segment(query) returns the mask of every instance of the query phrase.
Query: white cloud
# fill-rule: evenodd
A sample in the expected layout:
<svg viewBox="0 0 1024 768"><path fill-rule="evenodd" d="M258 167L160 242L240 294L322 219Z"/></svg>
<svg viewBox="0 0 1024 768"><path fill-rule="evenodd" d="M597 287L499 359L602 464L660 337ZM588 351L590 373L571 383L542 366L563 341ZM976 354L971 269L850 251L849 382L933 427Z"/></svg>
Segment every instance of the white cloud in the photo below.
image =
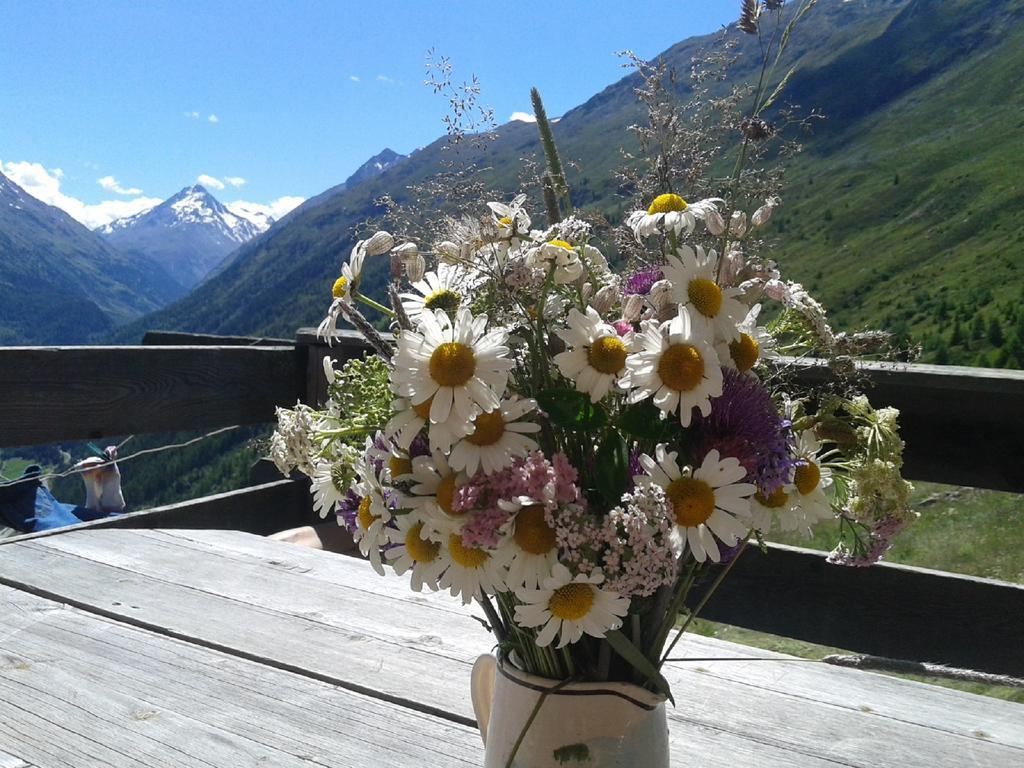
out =
<svg viewBox="0 0 1024 768"><path fill-rule="evenodd" d="M225 189L225 184L218 178L205 174L200 174L197 178L197 182L203 186L219 190Z"/></svg>
<svg viewBox="0 0 1024 768"><path fill-rule="evenodd" d="M219 117L215 114L210 114L207 119L209 123L214 123L214 124L219 122Z"/></svg>
<svg viewBox="0 0 1024 768"><path fill-rule="evenodd" d="M298 196L283 196L266 204L256 203L240 200L225 204L228 208L242 215L257 213L272 217L275 221L278 220L305 201L305 198Z"/></svg>
<svg viewBox="0 0 1024 768"><path fill-rule="evenodd" d="M361 82L361 78L355 75L350 75L349 78L351 82L357 83Z"/></svg>
<svg viewBox="0 0 1024 768"><path fill-rule="evenodd" d="M119 218L136 214L153 207L162 201L158 198L140 197L130 200L109 200L94 204L87 204L80 200L65 194L60 189L62 173L47 170L42 164L25 161L17 162L0 163L0 169L13 181L25 190L28 194L45 203L61 209L89 228L94 229Z"/></svg>
<svg viewBox="0 0 1024 768"><path fill-rule="evenodd" d="M58 179L63 179L65 174L61 168L55 168L51 169L51 173ZM141 190L140 192L136 194L141 194Z"/></svg>
<svg viewBox="0 0 1024 768"><path fill-rule="evenodd" d="M130 196L138 196L142 194L142 190L138 188L126 188L120 185L113 176L106 176L97 180L97 184L105 190L114 192L121 195ZM60 170L56 168L55 174L58 178L62 178L63 174L56 172Z"/></svg>
<svg viewBox="0 0 1024 768"><path fill-rule="evenodd" d="M390 84L394 84L395 80L392 78L382 74L378 74L375 79L380 82Z"/></svg>
<svg viewBox="0 0 1024 768"><path fill-rule="evenodd" d="M227 184L237 188L242 186L246 184L247 180L242 177L236 177L231 176L227 177L224 177L223 181Z"/></svg>
<svg viewBox="0 0 1024 768"><path fill-rule="evenodd" d="M187 111L183 113L186 118L195 119L199 119L200 115L197 111Z"/></svg>
<svg viewBox="0 0 1024 768"><path fill-rule="evenodd" d="M536 117L530 113L519 111L514 111L509 118L510 121L517 121L531 123L536 122Z"/></svg>

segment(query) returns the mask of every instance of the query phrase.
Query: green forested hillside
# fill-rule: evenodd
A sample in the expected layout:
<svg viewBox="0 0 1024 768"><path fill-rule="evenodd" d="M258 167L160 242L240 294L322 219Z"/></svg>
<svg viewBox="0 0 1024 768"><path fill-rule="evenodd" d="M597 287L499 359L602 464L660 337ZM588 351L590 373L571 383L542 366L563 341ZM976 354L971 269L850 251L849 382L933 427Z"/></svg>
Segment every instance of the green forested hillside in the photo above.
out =
<svg viewBox="0 0 1024 768"><path fill-rule="evenodd" d="M1020 270L1024 263L1024 198L1019 175L1024 107L1021 75L1024 70L1024 0L822 0L796 34L788 55L799 66L787 89L793 101L826 114L787 173L780 212L773 223L777 252L788 277L809 284L831 309L837 327L886 326L924 345L926 361L1015 366L1021 364ZM328 288L357 236L357 224L378 213L373 200L386 193L401 201L408 187L438 172L445 156L440 140L380 176L295 212L286 225L239 252L230 267L178 303L127 328L119 338L136 339L147 328L288 335L298 326L317 323L328 302ZM632 74L563 116L554 129L563 157L580 165L573 178L577 204L619 219L628 202L612 172L621 163L620 146L633 146L627 127L642 117L633 94L639 78ZM480 161L488 185L512 196L523 157L537 158L539 151L533 125L514 123L502 126ZM680 95L684 97L691 58L716 36L684 40L663 55L680 73ZM731 72L735 82L749 78L756 65L753 40L734 31L740 55ZM366 285L379 281L386 266L383 260L369 264Z"/></svg>

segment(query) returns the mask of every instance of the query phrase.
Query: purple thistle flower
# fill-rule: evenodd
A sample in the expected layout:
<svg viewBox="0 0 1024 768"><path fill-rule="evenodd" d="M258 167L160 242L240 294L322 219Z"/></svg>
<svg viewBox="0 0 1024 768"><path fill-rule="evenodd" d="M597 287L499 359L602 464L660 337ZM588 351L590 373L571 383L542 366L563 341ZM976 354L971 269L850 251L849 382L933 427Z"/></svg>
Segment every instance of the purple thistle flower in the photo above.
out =
<svg viewBox="0 0 1024 768"><path fill-rule="evenodd" d="M626 294L637 294L645 296L650 292L651 288L655 283L663 278L662 268L658 266L654 266L639 270L628 277L626 281Z"/></svg>
<svg viewBox="0 0 1024 768"><path fill-rule="evenodd" d="M693 426L699 458L716 448L723 457L734 455L747 470L747 478L755 483L761 493L768 496L788 481L793 467L790 445L789 422L780 415L767 390L754 378L730 369L724 369L723 394L712 401L712 410L708 417L695 416Z"/></svg>
<svg viewBox="0 0 1024 768"><path fill-rule="evenodd" d="M336 505L336 514L341 524L351 533L355 532L358 526L357 517L359 507L362 500L360 496L350 489L349 489L342 500Z"/></svg>

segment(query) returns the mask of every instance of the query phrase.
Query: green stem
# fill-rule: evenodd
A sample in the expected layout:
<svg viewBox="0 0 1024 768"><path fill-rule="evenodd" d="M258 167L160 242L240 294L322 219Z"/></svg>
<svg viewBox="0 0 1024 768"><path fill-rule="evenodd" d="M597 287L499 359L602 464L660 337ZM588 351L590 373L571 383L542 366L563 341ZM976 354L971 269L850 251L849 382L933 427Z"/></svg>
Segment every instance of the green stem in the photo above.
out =
<svg viewBox="0 0 1024 768"><path fill-rule="evenodd" d="M353 297L357 300L389 317L394 318L396 315L393 310L358 292L353 292Z"/></svg>
<svg viewBox="0 0 1024 768"><path fill-rule="evenodd" d="M697 606L692 610L675 637L664 653L658 665L659 670L670 655L673 648L686 631L692 622L696 618L745 550L752 535L752 530L744 539L739 549L734 556L721 572L701 599Z"/></svg>
<svg viewBox="0 0 1024 768"><path fill-rule="evenodd" d="M506 763L504 768L512 768L514 759L523 741L528 730L536 718L544 702L549 695L555 693L567 685L572 681L571 677L563 680L553 687L542 692L538 700L517 739L514 745Z"/></svg>

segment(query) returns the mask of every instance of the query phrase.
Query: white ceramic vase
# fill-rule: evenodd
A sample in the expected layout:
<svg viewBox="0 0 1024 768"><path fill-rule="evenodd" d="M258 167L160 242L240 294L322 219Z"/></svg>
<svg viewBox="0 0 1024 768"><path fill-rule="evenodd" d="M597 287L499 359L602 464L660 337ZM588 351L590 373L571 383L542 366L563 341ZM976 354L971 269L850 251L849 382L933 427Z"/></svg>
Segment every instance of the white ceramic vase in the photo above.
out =
<svg viewBox="0 0 1024 768"><path fill-rule="evenodd" d="M664 697L629 683L570 683L546 695L535 718L526 731L511 763L517 768L669 768L669 749ZM524 673L505 660L485 655L479 657L473 667L471 682L472 701L485 748L485 768L504 768L541 696L560 682Z"/></svg>

